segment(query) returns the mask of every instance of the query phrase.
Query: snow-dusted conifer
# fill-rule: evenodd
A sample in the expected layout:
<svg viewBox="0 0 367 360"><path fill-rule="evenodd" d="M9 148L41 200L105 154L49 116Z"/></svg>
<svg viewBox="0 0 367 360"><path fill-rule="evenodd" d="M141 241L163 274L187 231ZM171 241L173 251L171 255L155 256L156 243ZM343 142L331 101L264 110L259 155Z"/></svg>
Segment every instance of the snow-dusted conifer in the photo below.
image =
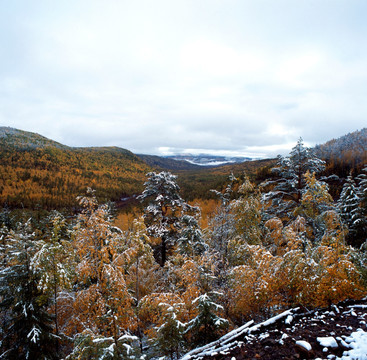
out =
<svg viewBox="0 0 367 360"><path fill-rule="evenodd" d="M162 324L156 328L156 337L154 340L154 344L158 351L158 354L166 356L171 360L178 359L184 349L184 333L186 325L179 320L177 316L183 304L179 303L178 304L170 305L165 303L161 303L160 306L163 312L163 317Z"/></svg>
<svg viewBox="0 0 367 360"><path fill-rule="evenodd" d="M184 254L191 257L195 255L199 255L207 249L207 246L203 239L203 235L198 222L197 215L184 214L181 219L181 227L180 236L178 240L178 246L180 253Z"/></svg>
<svg viewBox="0 0 367 360"><path fill-rule="evenodd" d="M357 189L360 200L359 208L357 210L354 215L353 224L353 229L356 242L359 245L366 241L367 241L367 181L367 167L365 167L362 174L357 177L358 185Z"/></svg>
<svg viewBox="0 0 367 360"><path fill-rule="evenodd" d="M55 211L49 216L50 226L50 232L45 240L38 240L38 250L32 258L31 263L32 269L39 274L38 288L49 296L52 304L55 324L55 336L59 339L59 321L58 296L61 289L66 289L70 287L72 279L72 265L71 261L73 253L70 242L63 233L66 233L66 220L59 212Z"/></svg>
<svg viewBox="0 0 367 360"><path fill-rule="evenodd" d="M215 340L220 336L222 331L228 327L228 321L218 315L223 311L223 307L213 301L213 297L206 293L193 300L193 305L197 306L198 315L189 322L186 331L190 335L192 345L203 345Z"/></svg>
<svg viewBox="0 0 367 360"><path fill-rule="evenodd" d="M210 223L209 239L212 249L218 252L220 260L220 265L223 269L227 269L228 243L235 233L235 219L231 206L231 198L233 191L233 187L234 183L237 179L231 174L229 178L229 182L224 192L220 192L215 190L211 190L220 198L221 203Z"/></svg>
<svg viewBox="0 0 367 360"><path fill-rule="evenodd" d="M54 359L58 358L56 347L55 337L52 333L52 319L46 311L47 300L37 287L39 277L37 271L32 267L31 260L37 250L37 245L30 224L30 220L24 224L19 224L16 231L10 231L5 241L5 254L7 258L7 265L1 270L0 277L0 288L1 308L7 312L6 321L2 325L5 330L4 336L1 342L1 359L26 359L30 360L47 359Z"/></svg>
<svg viewBox="0 0 367 360"><path fill-rule="evenodd" d="M348 226L349 230L349 237L352 238L354 234L355 230L355 226L358 222L358 220L360 213L360 206L361 198L360 200L358 189L354 180L350 174L344 184L337 204L340 215L344 223Z"/></svg>
<svg viewBox="0 0 367 360"><path fill-rule="evenodd" d="M350 174L344 184L337 205L338 205L338 209L342 219L348 226L352 225L353 221L353 215L358 207L360 203L360 199L357 186L354 180Z"/></svg>
<svg viewBox="0 0 367 360"><path fill-rule="evenodd" d="M300 138L295 146L287 157L278 156L277 166L272 170L278 177L278 179L269 181L261 185L265 188L270 187L272 190L264 195L264 200L265 204L271 203L266 208L266 217L268 218L275 215L283 219L288 220L294 218L293 210L297 207L301 200L303 191L306 183L304 176L306 172L317 173L323 170L325 166L325 162L314 155L311 149L304 146L302 138Z"/></svg>
<svg viewBox="0 0 367 360"><path fill-rule="evenodd" d="M101 360L118 360L122 359L131 360L135 360L142 359L137 344L138 338L127 333L119 337L116 342L113 337L105 337L98 335L96 336L93 332L87 329L82 333L77 335L75 342L75 345L71 353L67 356L65 360L88 360L92 359Z"/></svg>
<svg viewBox="0 0 367 360"><path fill-rule="evenodd" d="M145 209L144 219L147 226L148 235L156 240L155 251L155 256L159 265L164 266L168 256L177 243L179 235L180 221L181 213L186 204L179 194L180 189L176 181L176 176L168 172L162 172L158 173L152 172L147 174L148 179L145 183L145 189L139 197L142 201L149 201L148 205Z"/></svg>

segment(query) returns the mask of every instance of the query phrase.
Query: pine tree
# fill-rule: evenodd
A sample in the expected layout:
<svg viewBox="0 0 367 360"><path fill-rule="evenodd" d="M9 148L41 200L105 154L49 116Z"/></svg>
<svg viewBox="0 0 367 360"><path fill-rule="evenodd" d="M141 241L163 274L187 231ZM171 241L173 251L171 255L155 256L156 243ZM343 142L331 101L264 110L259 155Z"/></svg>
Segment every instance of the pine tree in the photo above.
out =
<svg viewBox="0 0 367 360"><path fill-rule="evenodd" d="M123 335L116 340L112 337L103 337L99 335L95 335L91 330L87 329L82 332L83 333L77 335L75 341L75 345L71 353L66 358L66 360L89 360L93 359L104 360L119 360L123 359L136 360L141 359L140 352L136 344L138 339L136 336L132 336L128 334Z"/></svg>
<svg viewBox="0 0 367 360"><path fill-rule="evenodd" d="M6 203L3 207L2 211L0 213L0 226L4 226L9 229L11 229L13 223L13 219L14 220L8 205Z"/></svg>
<svg viewBox="0 0 367 360"><path fill-rule="evenodd" d="M1 308L7 310L6 323L2 326L7 329L1 342L1 358L6 359L27 359L32 360L45 359L54 359L59 358L56 349L56 340L53 334L52 324L52 320L50 316L46 311L47 299L37 286L39 279L39 274L31 265L32 258L37 250L37 243L34 238L34 234L30 226L30 221L24 224L19 224L17 231L10 231L6 239L4 251L7 258L7 264L1 271L0 282Z"/></svg>
<svg viewBox="0 0 367 360"><path fill-rule="evenodd" d="M190 257L203 253L207 248L207 246L203 239L203 235L198 222L198 216L196 215L184 214L181 219L181 227L180 236L178 240L178 246L179 252L186 255Z"/></svg>
<svg viewBox="0 0 367 360"><path fill-rule="evenodd" d="M354 239L356 234L356 229L360 212L360 206L361 200L359 192L355 182L351 175L349 175L344 185L337 204L340 215L343 221L348 227L349 231L348 238L351 243L354 243Z"/></svg>
<svg viewBox="0 0 367 360"><path fill-rule="evenodd" d="M223 311L223 307L213 301L212 297L206 293L193 300L193 304L197 306L198 315L188 323L186 332L190 334L192 345L203 345L217 339L220 335L222 331L228 327L229 321L219 316L219 313Z"/></svg>
<svg viewBox="0 0 367 360"><path fill-rule="evenodd" d="M178 193L180 189L176 182L176 177L168 172L162 172L158 173L152 172L147 174L148 179L145 183L145 189L140 197L141 201L149 200L149 204L145 209L144 219L147 226L148 234L157 242L154 247L156 260L163 267L177 243L179 237L180 221L182 211L187 205Z"/></svg>
<svg viewBox="0 0 367 360"><path fill-rule="evenodd" d="M215 190L211 190L220 198L221 204L217 209L215 214L210 223L210 230L209 239L212 250L218 251L220 262L219 266L225 273L228 263L228 246L230 239L235 235L235 218L232 212L231 201L231 197L233 193L233 189L234 183L237 179L231 174L229 178L229 182L223 193Z"/></svg>
<svg viewBox="0 0 367 360"><path fill-rule="evenodd" d="M264 194L264 201L266 205L266 219L275 215L287 221L295 218L293 211L298 206L301 201L303 191L306 183L304 176L307 172L314 173L318 173L323 170L325 166L325 162L314 155L311 149L305 147L301 137L295 146L287 157L278 156L277 166L271 170L279 177L277 179L268 181L262 184L263 188L271 187L271 191Z"/></svg>
<svg viewBox="0 0 367 360"><path fill-rule="evenodd" d="M358 185L357 191L359 196L360 200L359 208L357 210L354 214L353 225L353 234L355 239L356 245L363 244L367 239L367 179L367 166L363 170L364 172L357 177Z"/></svg>
<svg viewBox="0 0 367 360"><path fill-rule="evenodd" d="M156 337L154 340L154 344L158 351L158 354L168 356L170 360L178 359L184 348L184 332L186 324L182 323L178 318L178 314L183 304L177 303L179 304L170 305L165 303L161 303L160 306L163 311L163 317L161 326L157 326L156 333Z"/></svg>
<svg viewBox="0 0 367 360"><path fill-rule="evenodd" d="M59 339L59 314L58 297L61 290L70 288L73 276L72 271L73 265L71 262L73 252L69 240L65 239L66 225L65 218L59 212L55 211L49 217L51 228L47 239L38 241L38 250L34 255L31 262L32 269L39 273L39 280L38 287L41 291L49 296L52 304L54 317L56 338Z"/></svg>

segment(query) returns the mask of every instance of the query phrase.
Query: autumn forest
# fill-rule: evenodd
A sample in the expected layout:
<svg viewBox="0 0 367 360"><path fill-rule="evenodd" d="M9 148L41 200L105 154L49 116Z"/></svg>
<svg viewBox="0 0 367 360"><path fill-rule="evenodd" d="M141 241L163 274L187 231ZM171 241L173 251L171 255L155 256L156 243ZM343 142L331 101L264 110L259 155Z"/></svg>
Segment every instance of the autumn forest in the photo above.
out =
<svg viewBox="0 0 367 360"><path fill-rule="evenodd" d="M347 146L346 156L331 156L336 140L314 149L307 148L301 138L287 156L230 167L193 171L178 170L174 176L169 169L154 168L134 154L119 148L69 148L40 137L8 131L1 137L0 196L3 206L0 215L1 274L0 279L1 359L152 359L156 358L177 359L192 349L210 342L250 320L263 320L291 307L317 308L334 304L346 299L359 299L367 295L367 172L365 151L353 152L352 146ZM121 198L135 199L130 207L121 206Z"/></svg>

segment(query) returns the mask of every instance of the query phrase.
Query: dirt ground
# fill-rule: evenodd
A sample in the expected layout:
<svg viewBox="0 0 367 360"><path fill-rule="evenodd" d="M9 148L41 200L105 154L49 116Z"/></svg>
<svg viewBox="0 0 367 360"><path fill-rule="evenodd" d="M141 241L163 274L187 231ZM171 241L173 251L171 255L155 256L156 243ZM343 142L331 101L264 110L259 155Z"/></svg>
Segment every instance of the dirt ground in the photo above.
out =
<svg viewBox="0 0 367 360"><path fill-rule="evenodd" d="M269 360L288 359L331 359L342 356L344 351L349 350L349 345L344 341L351 333L361 329L367 332L367 300L357 302L351 301L347 301L323 310L316 310L308 312L304 309L299 311L286 321L284 318L274 323L249 334L246 334L236 340L243 342L237 345L230 350L224 351L203 357L203 359L222 360L261 359ZM319 337L334 337L338 347L322 346L317 339ZM296 342L300 340L305 341L311 345L311 350L307 350Z"/></svg>

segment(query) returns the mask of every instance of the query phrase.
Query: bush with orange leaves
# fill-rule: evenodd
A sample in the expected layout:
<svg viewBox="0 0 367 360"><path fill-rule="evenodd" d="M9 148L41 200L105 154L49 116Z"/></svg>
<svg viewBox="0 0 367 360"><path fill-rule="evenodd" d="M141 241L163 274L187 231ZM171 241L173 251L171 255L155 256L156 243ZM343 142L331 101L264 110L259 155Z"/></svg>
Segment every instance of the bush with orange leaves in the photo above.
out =
<svg viewBox="0 0 367 360"><path fill-rule="evenodd" d="M246 264L236 266L230 271L229 276L230 280L229 285L230 288L229 293L229 313L231 318L235 323L239 324L250 318L256 317L261 314L267 315L273 307L278 305L280 301L279 296L280 280L278 276L279 272L278 270L281 264L281 257L273 255L261 245L248 245L246 248Z"/></svg>
<svg viewBox="0 0 367 360"><path fill-rule="evenodd" d="M300 305L310 307L326 306L350 298L360 298L367 293L363 285L361 276L353 261L354 249L345 245L343 228L338 215L335 211L328 211L323 213L320 220L324 230L321 242L317 243L307 238L307 228L306 221L303 217L299 217L287 226L283 226L282 222L278 219L274 218L266 222L268 233L265 243L270 251L262 245L254 246L249 245L245 247L247 252L242 251L245 258L245 264L233 267L230 273L230 318L237 323L259 316L267 316L284 308Z"/></svg>
<svg viewBox="0 0 367 360"><path fill-rule="evenodd" d="M120 259L123 254L123 242L122 233L112 226L107 206L98 206L93 191L89 190L88 196L80 198L80 204L85 208L78 218L78 222L73 233L73 241L78 262L76 270L77 278L77 289L74 295L72 321L69 326L78 333L82 333L87 330L96 336L112 337L117 345L118 339L127 332L133 330L136 324L132 307L132 298L128 292Z"/></svg>

